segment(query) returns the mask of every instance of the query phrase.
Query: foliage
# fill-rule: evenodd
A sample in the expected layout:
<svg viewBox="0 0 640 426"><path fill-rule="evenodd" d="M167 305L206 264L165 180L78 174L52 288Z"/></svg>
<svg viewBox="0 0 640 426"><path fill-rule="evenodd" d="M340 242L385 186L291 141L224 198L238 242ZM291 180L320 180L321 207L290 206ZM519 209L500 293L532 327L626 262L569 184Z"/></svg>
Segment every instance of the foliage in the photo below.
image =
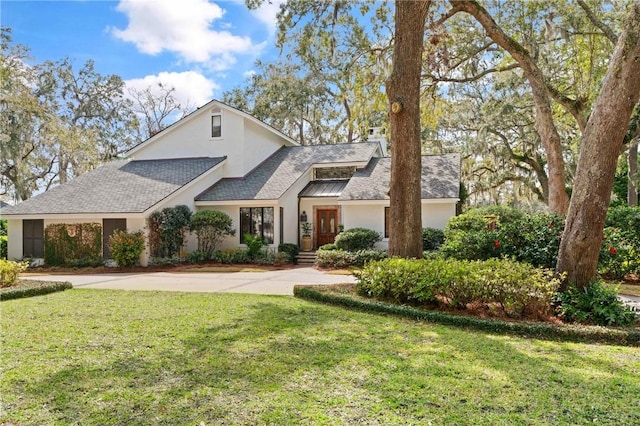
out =
<svg viewBox="0 0 640 426"><path fill-rule="evenodd" d="M616 289L605 287L602 281L594 281L588 286L580 289L572 285L565 293L558 293L559 311L563 318L568 321L599 325L616 326L627 326L632 324L636 321L634 313L631 309L623 304L617 297L617 293Z"/></svg>
<svg viewBox="0 0 640 426"><path fill-rule="evenodd" d="M190 209L184 205L180 205L173 207L168 207L152 213L147 220L149 231L149 243L152 257L163 257L170 258L179 255L184 244L185 234L189 226L192 214Z"/></svg>
<svg viewBox="0 0 640 426"><path fill-rule="evenodd" d="M94 62L90 60L77 69L69 58L34 64L30 60L28 48L11 42L10 30L3 28L1 37L2 53L0 57L0 69L4 108L0 110L3 138L0 148L1 176L2 185L21 200L27 199L36 191L58 182L63 183L72 177L91 169L101 162L112 159L135 144L133 135L137 126L137 119L131 109L131 103L124 95L124 81L116 75L104 76L95 71Z"/></svg>
<svg viewBox="0 0 640 426"><path fill-rule="evenodd" d="M304 222L301 224L302 236L305 237L310 237L311 235L312 229L313 231L312 223L308 222Z"/></svg>
<svg viewBox="0 0 640 426"><path fill-rule="evenodd" d="M296 263L298 254L300 249L298 245L293 243L283 243L278 246L278 252L286 253L289 257L289 261L295 263Z"/></svg>
<svg viewBox="0 0 640 426"><path fill-rule="evenodd" d="M318 250L330 251L331 250L337 250L337 248L335 244L333 243L328 243L330 244L325 244L319 247Z"/></svg>
<svg viewBox="0 0 640 426"><path fill-rule="evenodd" d="M71 283L67 282L53 282L34 280L20 280L19 285L4 288L0 288L0 301L10 300L30 297L48 294L73 288Z"/></svg>
<svg viewBox="0 0 640 426"><path fill-rule="evenodd" d="M523 317L526 313L534 315L546 315L551 307L552 297L559 285L559 281L553 277L553 272L535 268L527 264L506 260L493 259L485 261L426 260L392 258L367 264L362 270L355 273L358 283L357 290L362 295L392 300L401 303L433 303L437 301L458 309L465 309L467 305L473 303L485 305L490 308L496 305L508 315Z"/></svg>
<svg viewBox="0 0 640 426"><path fill-rule="evenodd" d="M244 234L244 242L247 247L247 255L249 259L253 259L257 258L261 251L263 247L267 246L267 242L260 237L254 236L248 233Z"/></svg>
<svg viewBox="0 0 640 426"><path fill-rule="evenodd" d="M190 230L198 235L198 250L207 253L213 253L217 247L226 237L235 235L235 231L232 227L233 223L232 219L225 213L217 210L203 210L195 213L190 220Z"/></svg>
<svg viewBox="0 0 640 426"><path fill-rule="evenodd" d="M374 244L382 240L382 236L378 232L368 229L359 227L346 230L337 235L334 243L337 249L354 252L361 250L369 250L374 248Z"/></svg>
<svg viewBox="0 0 640 426"><path fill-rule="evenodd" d="M470 213L466 213L458 216L452 217L447 224L444 231L445 241L439 250L447 256L456 259L479 260L487 259L497 255L499 246L496 246L497 236L496 231L489 231L489 221L483 216Z"/></svg>
<svg viewBox="0 0 640 426"><path fill-rule="evenodd" d="M339 249L333 250L317 250L316 266L323 268L344 268L352 266L362 266L371 261L383 259L387 257L387 252L373 249L352 251L348 251Z"/></svg>
<svg viewBox="0 0 640 426"><path fill-rule="evenodd" d="M145 248L145 236L143 232L139 231L131 233L126 231L116 230L111 236L109 240L109 249L114 259L119 267L129 267L137 265L139 262L140 256Z"/></svg>
<svg viewBox="0 0 640 426"><path fill-rule="evenodd" d="M19 274L25 270L26 270L28 264L25 262L16 262L3 259L0 259L0 287L10 287L16 284Z"/></svg>
<svg viewBox="0 0 640 426"><path fill-rule="evenodd" d="M443 230L432 228L423 228L422 231L423 251L430 251L437 250L444 242L445 237Z"/></svg>
<svg viewBox="0 0 640 426"><path fill-rule="evenodd" d="M45 264L53 266L57 265L72 264L75 266L96 265L102 263L102 226L98 223L79 223L71 224L59 223L49 225L45 228L44 243L44 258Z"/></svg>
<svg viewBox="0 0 640 426"><path fill-rule="evenodd" d="M212 254L211 260L218 263L227 264L237 264L250 263L251 260L248 254L248 250L244 249L230 249L232 250L217 251Z"/></svg>
<svg viewBox="0 0 640 426"><path fill-rule="evenodd" d="M8 255L8 246L7 225L7 220L3 219L0 219L0 259L6 259Z"/></svg>
<svg viewBox="0 0 640 426"><path fill-rule="evenodd" d="M187 259L186 257L187 262L194 264L196 264L204 262L211 259L214 253L215 252L207 252L200 250L196 250L187 254Z"/></svg>

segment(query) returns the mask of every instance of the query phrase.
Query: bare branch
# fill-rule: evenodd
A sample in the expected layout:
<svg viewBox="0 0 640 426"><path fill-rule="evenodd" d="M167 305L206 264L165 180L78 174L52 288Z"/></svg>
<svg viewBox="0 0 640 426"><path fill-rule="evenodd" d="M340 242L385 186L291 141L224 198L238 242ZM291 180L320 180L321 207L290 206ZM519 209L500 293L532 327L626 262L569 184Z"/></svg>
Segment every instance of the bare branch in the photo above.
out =
<svg viewBox="0 0 640 426"><path fill-rule="evenodd" d="M474 76L463 78L458 79L454 78L438 77L431 74L423 74L423 78L429 78L436 81L441 82L446 82L463 83L476 81L489 74L498 72L502 72L518 68L521 66L517 63L513 63L504 67L497 67L488 69Z"/></svg>
<svg viewBox="0 0 640 426"><path fill-rule="evenodd" d="M606 37L610 40L612 44L616 45L618 38L611 28L595 16L595 15L588 5L582 0L577 0L578 5L584 10L588 18L595 26L599 28Z"/></svg>

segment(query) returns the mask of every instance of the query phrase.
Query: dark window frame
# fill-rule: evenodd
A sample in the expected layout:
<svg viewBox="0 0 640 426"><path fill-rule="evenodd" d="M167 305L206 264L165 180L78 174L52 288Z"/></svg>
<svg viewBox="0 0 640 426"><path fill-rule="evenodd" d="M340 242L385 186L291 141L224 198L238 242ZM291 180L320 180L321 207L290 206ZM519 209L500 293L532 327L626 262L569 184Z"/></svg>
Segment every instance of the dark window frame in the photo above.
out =
<svg viewBox="0 0 640 426"><path fill-rule="evenodd" d="M23 241L23 258L44 258L44 219L23 219L23 233L22 237ZM36 228L39 232L35 232Z"/></svg>
<svg viewBox="0 0 640 426"><path fill-rule="evenodd" d="M213 113L211 116L211 137L214 138L221 138L222 136L222 114L220 113ZM217 123L214 122L217 121Z"/></svg>
<svg viewBox="0 0 640 426"><path fill-rule="evenodd" d="M245 244L244 234L248 233L261 238L269 244L273 244L274 240L275 216L274 207L241 207L239 212L240 220L240 243Z"/></svg>
<svg viewBox="0 0 640 426"><path fill-rule="evenodd" d="M390 212L390 207L385 207L384 214L384 238L389 238L389 232Z"/></svg>

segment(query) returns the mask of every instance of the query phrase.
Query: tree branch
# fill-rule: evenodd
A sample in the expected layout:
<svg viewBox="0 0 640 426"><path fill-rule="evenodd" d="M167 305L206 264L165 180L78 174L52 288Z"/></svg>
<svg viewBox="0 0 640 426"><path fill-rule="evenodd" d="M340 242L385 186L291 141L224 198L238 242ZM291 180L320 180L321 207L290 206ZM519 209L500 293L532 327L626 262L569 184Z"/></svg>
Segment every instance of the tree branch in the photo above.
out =
<svg viewBox="0 0 640 426"><path fill-rule="evenodd" d="M618 38L611 28L604 23L599 19L598 19L588 5L582 0L577 0L578 5L584 10L588 18L596 27L600 29L605 36L610 40L612 44L616 45Z"/></svg>
<svg viewBox="0 0 640 426"><path fill-rule="evenodd" d="M465 78L454 78L438 77L434 75L430 74L423 74L422 78L428 78L434 81L443 82L464 83L476 81L480 79L489 74L506 71L518 68L521 66L517 63L514 63L503 67L497 67L488 69L474 76L469 77Z"/></svg>

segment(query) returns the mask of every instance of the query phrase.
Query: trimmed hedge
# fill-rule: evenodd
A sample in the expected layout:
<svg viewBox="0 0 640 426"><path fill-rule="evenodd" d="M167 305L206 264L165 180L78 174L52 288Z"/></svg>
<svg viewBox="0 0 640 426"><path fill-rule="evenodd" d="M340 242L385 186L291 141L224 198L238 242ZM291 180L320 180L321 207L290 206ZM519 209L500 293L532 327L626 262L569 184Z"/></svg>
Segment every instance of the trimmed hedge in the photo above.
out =
<svg viewBox="0 0 640 426"><path fill-rule="evenodd" d="M0 289L0 301L10 300L48 294L74 288L70 282L52 282L32 280L24 280L22 285Z"/></svg>
<svg viewBox="0 0 640 426"><path fill-rule="evenodd" d="M382 240L381 234L373 230L365 228L353 228L348 230L341 232L336 236L334 244L338 250L343 250L353 252L363 250L369 250L373 249L376 243Z"/></svg>
<svg viewBox="0 0 640 426"><path fill-rule="evenodd" d="M387 252L378 250L361 250L353 252L337 249L323 250L325 249L319 249L316 253L317 256L315 265L324 268L343 268L353 266L362 266L371 261L387 258Z"/></svg>
<svg viewBox="0 0 640 426"><path fill-rule="evenodd" d="M343 292L334 292L331 286L304 286L296 285L294 289L294 296L307 300L344 307L364 312L380 313L433 323L498 334L507 334L542 339L581 342L589 342L640 347L640 329L625 329L575 325L557 325L546 323L506 321L451 314L438 311L430 311L414 307L386 303L365 299Z"/></svg>
<svg viewBox="0 0 640 426"><path fill-rule="evenodd" d="M71 265L76 266L95 265L102 264L102 225L98 223L79 223L73 224L61 223L49 224L45 229L44 242L44 258L45 264L53 266L62 265Z"/></svg>

